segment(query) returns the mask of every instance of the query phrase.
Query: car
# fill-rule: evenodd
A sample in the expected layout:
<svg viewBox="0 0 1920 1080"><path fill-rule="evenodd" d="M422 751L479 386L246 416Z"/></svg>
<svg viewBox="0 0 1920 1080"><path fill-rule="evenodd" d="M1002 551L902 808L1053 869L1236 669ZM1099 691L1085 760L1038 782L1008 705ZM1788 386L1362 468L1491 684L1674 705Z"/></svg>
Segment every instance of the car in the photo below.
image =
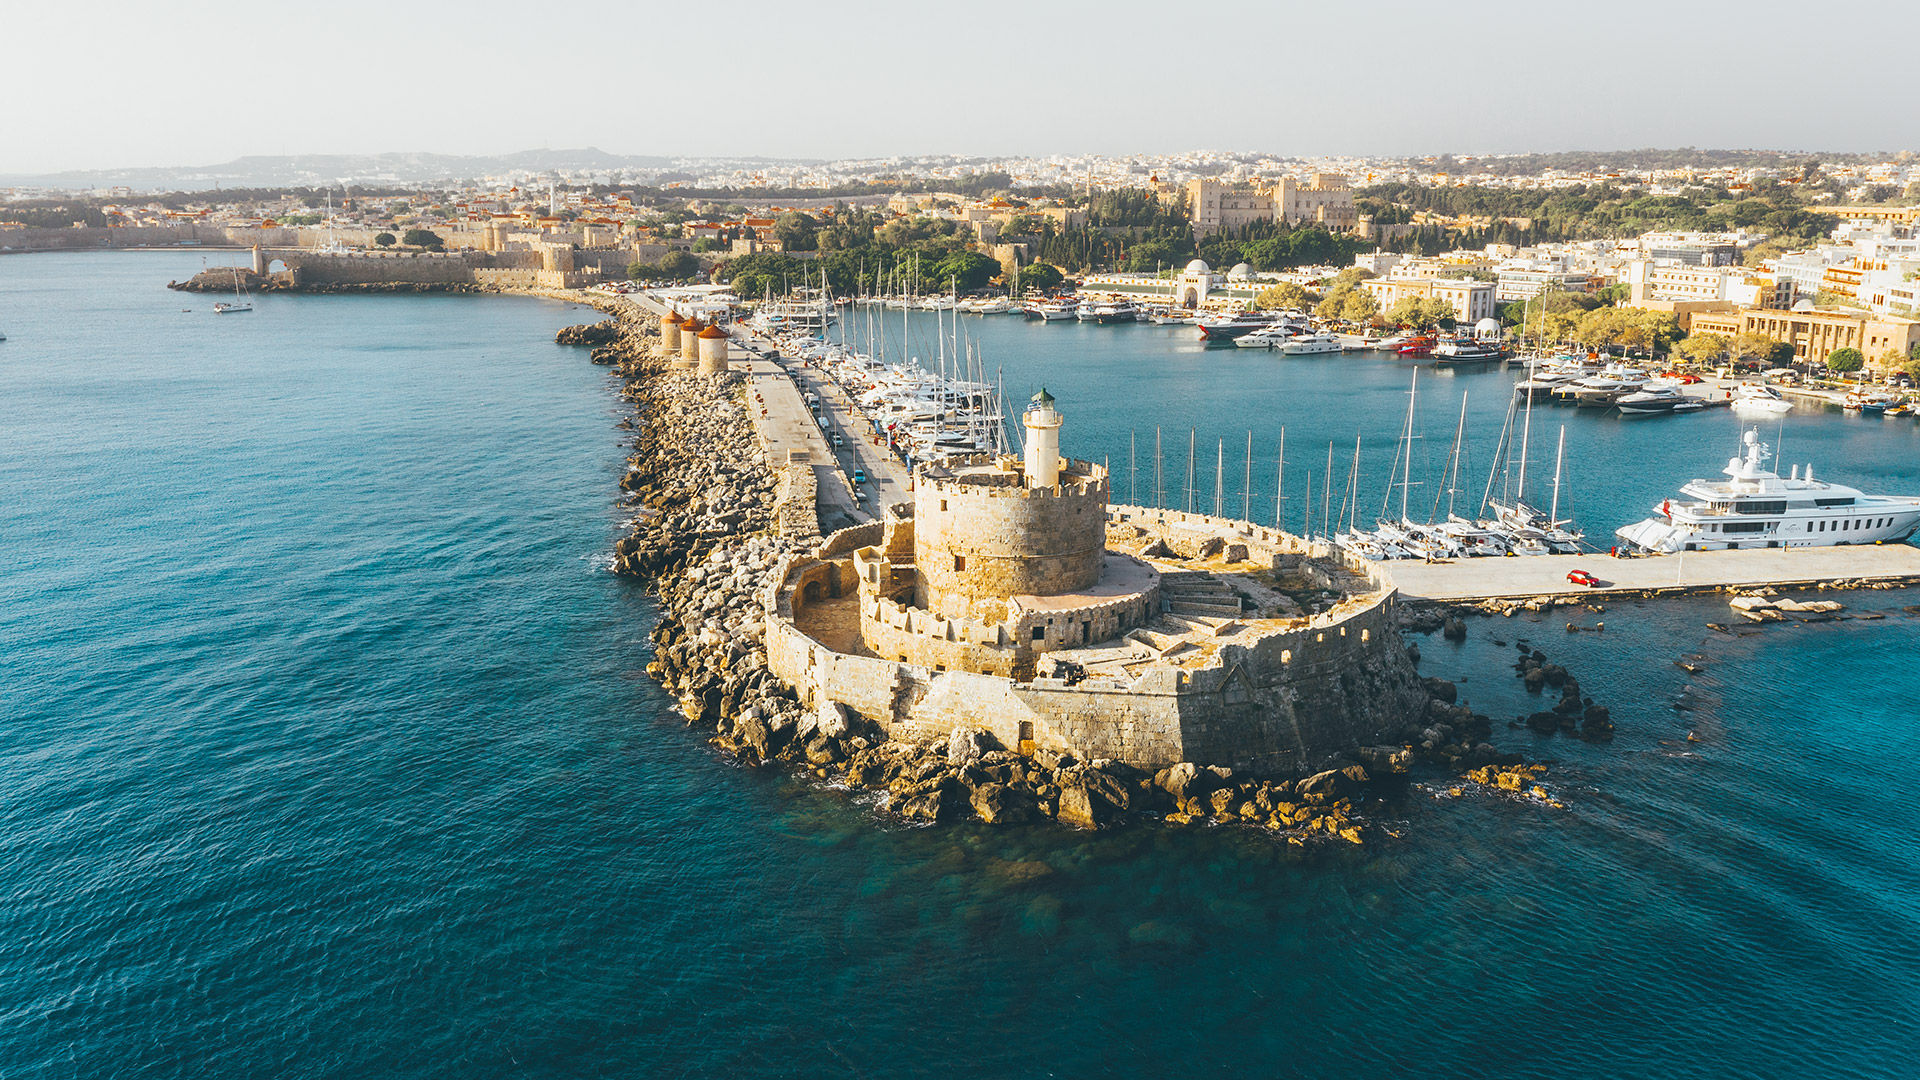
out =
<svg viewBox="0 0 1920 1080"><path fill-rule="evenodd" d="M1682 385L1694 385L1703 382L1699 375L1674 371L1662 372L1661 377L1675 381Z"/></svg>
<svg viewBox="0 0 1920 1080"><path fill-rule="evenodd" d="M837 431L832 434L832 443L835 448L840 448L843 444L843 439L841 434Z"/></svg>
<svg viewBox="0 0 1920 1080"><path fill-rule="evenodd" d="M1575 569L1568 572L1566 576L1569 582L1591 588L1600 585L1600 580L1588 571L1581 569Z"/></svg>
<svg viewBox="0 0 1920 1080"><path fill-rule="evenodd" d="M856 468L853 473L853 483L857 485L866 483L867 479L864 469Z"/></svg>

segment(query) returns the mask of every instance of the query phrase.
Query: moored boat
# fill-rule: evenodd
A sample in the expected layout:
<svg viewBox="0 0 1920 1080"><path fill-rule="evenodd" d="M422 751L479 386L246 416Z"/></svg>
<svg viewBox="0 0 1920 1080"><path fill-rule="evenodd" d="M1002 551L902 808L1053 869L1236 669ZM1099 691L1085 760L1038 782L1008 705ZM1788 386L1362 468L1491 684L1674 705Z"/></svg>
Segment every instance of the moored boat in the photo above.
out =
<svg viewBox="0 0 1920 1080"><path fill-rule="evenodd" d="M1743 453L1731 459L1723 471L1728 481L1694 479L1681 488L1682 500L1666 499L1657 507L1655 516L1617 530L1616 535L1634 549L1660 554L1699 550L1828 546L1905 541L1920 527L1920 497L1870 496L1852 487L1814 479L1810 464L1803 474L1797 465L1786 478L1764 466L1772 451L1759 440L1757 429L1747 429L1742 436Z"/></svg>

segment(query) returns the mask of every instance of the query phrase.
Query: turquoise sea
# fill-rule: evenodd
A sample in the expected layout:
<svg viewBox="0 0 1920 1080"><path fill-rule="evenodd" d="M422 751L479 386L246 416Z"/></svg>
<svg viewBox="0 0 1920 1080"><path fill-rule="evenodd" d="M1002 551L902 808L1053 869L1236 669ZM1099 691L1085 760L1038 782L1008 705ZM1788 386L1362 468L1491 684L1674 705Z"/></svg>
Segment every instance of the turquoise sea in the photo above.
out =
<svg viewBox="0 0 1920 1080"><path fill-rule="evenodd" d="M1912 1076L1920 1017L1920 812L1911 796L1920 597L1889 591L1846 600L1889 616L1726 637L1705 628L1727 611L1711 600L1620 605L1601 634L1567 635L1563 619L1476 621L1465 645L1422 639L1424 663L1497 718L1533 707L1506 664L1517 640L1537 643L1613 710L1620 738L1594 747L1499 729L1500 743L1546 760L1563 811L1417 786L1377 812L1401 837L1308 854L1241 829L1071 831L891 827L849 794L729 766L685 728L643 671L651 608L643 589L602 569L620 526L611 495L623 464L612 383L551 333L593 314L542 301L468 297L266 297L240 317L160 286L200 268L198 252L0 258L0 817L0 1077L1260 1076L1617 1077ZM1156 328L1035 327L974 319L971 326L1013 391L1043 382L1062 400L1071 452L1123 460L1129 427L1270 447L1281 423L1307 446L1367 439L1377 500L1405 404L1403 365L1206 351ZM1577 511L1591 530L1613 526L1730 452L1736 428L1724 415L1627 423L1564 413ZM1917 488L1912 424L1789 416L1786 456L1890 491ZM1424 442L1443 456L1462 388L1474 388L1472 429L1499 428L1502 374L1438 376ZM1696 651L1708 666L1692 677L1671 662Z"/></svg>

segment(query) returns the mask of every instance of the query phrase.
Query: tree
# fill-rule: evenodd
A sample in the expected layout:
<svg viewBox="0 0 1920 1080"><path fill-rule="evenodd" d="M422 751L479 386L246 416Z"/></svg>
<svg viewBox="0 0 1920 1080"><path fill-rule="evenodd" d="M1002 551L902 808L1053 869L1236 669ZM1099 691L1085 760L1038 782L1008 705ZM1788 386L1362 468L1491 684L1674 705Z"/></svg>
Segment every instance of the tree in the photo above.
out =
<svg viewBox="0 0 1920 1080"><path fill-rule="evenodd" d="M1712 333L1701 333L1692 335L1681 341L1674 347L1674 355L1685 363L1708 367L1715 366L1726 356L1730 342L1726 336Z"/></svg>
<svg viewBox="0 0 1920 1080"><path fill-rule="evenodd" d="M1339 317L1349 322L1365 322L1375 319L1379 314L1379 307L1377 301L1369 292L1359 289L1352 289L1343 297Z"/></svg>
<svg viewBox="0 0 1920 1080"><path fill-rule="evenodd" d="M797 211L792 211L780 216L774 227L775 237L786 251L811 251L817 248L817 224L811 216Z"/></svg>
<svg viewBox="0 0 1920 1080"><path fill-rule="evenodd" d="M1737 362L1743 359L1771 357L1776 342L1770 336L1756 331L1747 331L1737 334L1729 343L1728 351L1731 358Z"/></svg>
<svg viewBox="0 0 1920 1080"><path fill-rule="evenodd" d="M668 280L688 280L695 276L700 268L700 261L688 251L675 250L664 255L657 266L658 276Z"/></svg>
<svg viewBox="0 0 1920 1080"><path fill-rule="evenodd" d="M933 266L930 272L937 283L947 283L962 291L978 289L986 285L1000 270L1000 264L989 256L969 250L962 250L951 253Z"/></svg>
<svg viewBox="0 0 1920 1080"><path fill-rule="evenodd" d="M1019 281L1022 291L1039 290L1046 290L1057 288L1064 280L1064 276L1058 268L1046 263L1035 263L1020 269Z"/></svg>
<svg viewBox="0 0 1920 1080"><path fill-rule="evenodd" d="M1859 349L1850 347L1843 347L1833 350L1827 357L1826 364L1829 370L1838 373L1850 373L1859 371L1865 365L1865 357Z"/></svg>
<svg viewBox="0 0 1920 1080"><path fill-rule="evenodd" d="M1452 304L1444 299L1429 297L1403 297L1386 312L1387 321L1420 329L1436 326L1450 327L1456 324L1456 313Z"/></svg>
<svg viewBox="0 0 1920 1080"><path fill-rule="evenodd" d="M703 237L693 243L693 251L698 253L717 252L724 250L726 246L719 240L712 237Z"/></svg>
<svg viewBox="0 0 1920 1080"><path fill-rule="evenodd" d="M1312 298L1302 286L1294 283L1286 282L1264 288L1253 298L1253 304L1256 309L1267 310L1293 310L1304 311L1312 304Z"/></svg>
<svg viewBox="0 0 1920 1080"><path fill-rule="evenodd" d="M405 231L402 239L406 245L435 250L441 250L444 246L444 239L430 230L418 228L410 228Z"/></svg>
<svg viewBox="0 0 1920 1080"><path fill-rule="evenodd" d="M377 234L374 238L374 242L376 246L383 248L392 247L396 242L396 237L390 232L383 231Z"/></svg>

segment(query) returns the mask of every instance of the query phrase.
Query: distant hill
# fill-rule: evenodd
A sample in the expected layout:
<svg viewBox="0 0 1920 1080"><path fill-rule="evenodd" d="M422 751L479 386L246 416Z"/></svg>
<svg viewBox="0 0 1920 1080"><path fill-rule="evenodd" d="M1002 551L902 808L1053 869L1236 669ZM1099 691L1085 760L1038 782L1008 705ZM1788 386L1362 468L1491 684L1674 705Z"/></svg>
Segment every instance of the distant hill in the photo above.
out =
<svg viewBox="0 0 1920 1080"><path fill-rule="evenodd" d="M1566 172L1607 172L1641 169L1705 169L1750 167L1799 168L1810 162L1845 164L1867 164L1890 159L1891 152L1861 153L1807 152L1749 149L1702 149L1684 147L1671 149L1647 148L1611 151L1585 151L1473 156L1440 155L1436 158L1408 158L1408 162L1460 172L1515 176L1536 175L1551 169Z"/></svg>
<svg viewBox="0 0 1920 1080"><path fill-rule="evenodd" d="M539 172L588 173L655 173L687 162L670 157L615 155L590 147L578 149L537 149L496 156L468 156L405 152L362 155L247 156L219 165L104 169L43 174L0 174L0 186L90 190L124 186L139 191L198 190L216 188L262 188L348 184L407 185Z"/></svg>

